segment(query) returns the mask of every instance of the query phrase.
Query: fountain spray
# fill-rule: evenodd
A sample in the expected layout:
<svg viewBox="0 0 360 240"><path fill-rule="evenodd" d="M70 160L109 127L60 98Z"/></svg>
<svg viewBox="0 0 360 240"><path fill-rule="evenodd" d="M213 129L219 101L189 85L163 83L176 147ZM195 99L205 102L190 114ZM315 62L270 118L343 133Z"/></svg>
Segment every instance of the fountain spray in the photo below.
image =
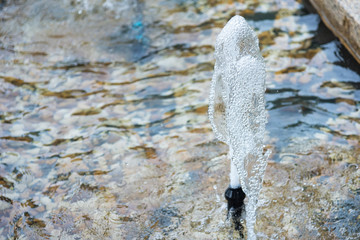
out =
<svg viewBox="0 0 360 240"><path fill-rule="evenodd" d="M209 118L216 138L230 146L228 156L231 161L230 186L225 193L225 197L228 201L228 207L237 228L241 230L240 217L244 208L244 197L248 197L245 205L247 233L248 239L256 239L254 228L256 220L256 211L259 193L261 189L269 151L263 154L264 144L265 126L267 121L265 107L265 80L266 74L264 61L260 53L258 38L242 16L233 16L225 26L217 37L215 47L215 57L216 61L211 86L209 101Z"/></svg>

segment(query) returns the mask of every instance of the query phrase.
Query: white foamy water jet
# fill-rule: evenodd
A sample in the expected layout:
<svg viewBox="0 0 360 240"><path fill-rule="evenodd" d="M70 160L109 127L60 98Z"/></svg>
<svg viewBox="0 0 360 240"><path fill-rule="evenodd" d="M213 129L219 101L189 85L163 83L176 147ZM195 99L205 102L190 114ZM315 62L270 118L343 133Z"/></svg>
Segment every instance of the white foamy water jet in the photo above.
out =
<svg viewBox="0 0 360 240"><path fill-rule="evenodd" d="M218 36L215 45L215 57L216 61L211 86L209 108L209 116L215 136L221 141L225 142L229 147L229 157L231 161L230 188L237 188L241 186L248 199L245 205L247 233L248 239L256 239L256 235L254 232L254 227L256 220L256 211L259 193L261 189L268 156L270 152L263 153L264 146L263 141L265 133L265 127L267 120L266 116L264 95L265 91L265 64L260 52L258 38L242 16L234 16L226 25Z"/></svg>

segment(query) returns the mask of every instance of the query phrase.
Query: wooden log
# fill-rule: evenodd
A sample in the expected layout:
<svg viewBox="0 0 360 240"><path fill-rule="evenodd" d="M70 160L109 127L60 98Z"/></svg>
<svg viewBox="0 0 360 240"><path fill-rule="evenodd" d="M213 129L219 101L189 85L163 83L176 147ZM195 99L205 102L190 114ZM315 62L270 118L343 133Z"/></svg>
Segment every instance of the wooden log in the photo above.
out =
<svg viewBox="0 0 360 240"><path fill-rule="evenodd" d="M309 0L317 11L325 25L339 38L341 42L348 50L352 54L356 60L360 63L360 0Z"/></svg>

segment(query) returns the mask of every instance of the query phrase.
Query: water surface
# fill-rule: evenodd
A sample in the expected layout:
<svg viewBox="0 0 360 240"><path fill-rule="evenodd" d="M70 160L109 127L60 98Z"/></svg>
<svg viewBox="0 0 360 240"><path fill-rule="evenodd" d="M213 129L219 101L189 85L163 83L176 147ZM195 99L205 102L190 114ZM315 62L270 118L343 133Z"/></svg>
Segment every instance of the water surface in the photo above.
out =
<svg viewBox="0 0 360 240"><path fill-rule="evenodd" d="M304 7L301 1L290 0L212 1L184 1L46 0L19 0L0 3L0 150L0 239L236 239L238 234L226 219L226 203L222 195L228 184L229 162L226 158L227 149L225 145L215 140L207 117L208 98L214 63L213 52L216 37L227 21L235 14L243 15L259 36L261 49L267 65L267 108L269 116L266 139L267 147L273 151L266 173L256 228L260 239L358 239L360 230L359 134L360 128L360 67L339 42L320 21L319 16Z"/></svg>

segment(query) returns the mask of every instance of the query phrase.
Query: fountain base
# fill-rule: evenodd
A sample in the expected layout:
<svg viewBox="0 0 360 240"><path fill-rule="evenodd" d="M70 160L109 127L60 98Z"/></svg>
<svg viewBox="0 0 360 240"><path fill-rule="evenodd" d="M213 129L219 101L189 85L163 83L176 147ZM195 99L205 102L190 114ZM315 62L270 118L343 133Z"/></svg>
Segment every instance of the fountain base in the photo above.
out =
<svg viewBox="0 0 360 240"><path fill-rule="evenodd" d="M243 237L243 227L240 221L241 216L244 204L244 200L246 196L241 187L237 188L233 188L229 187L225 192L225 198L228 202L228 217L232 217L231 218L235 226L235 229L239 231L241 237Z"/></svg>
<svg viewBox="0 0 360 240"><path fill-rule="evenodd" d="M225 198L228 202L228 209L229 211L232 207L235 211L237 209L241 209L244 204L244 200L246 196L241 187L237 188L231 188L229 187L225 192Z"/></svg>

